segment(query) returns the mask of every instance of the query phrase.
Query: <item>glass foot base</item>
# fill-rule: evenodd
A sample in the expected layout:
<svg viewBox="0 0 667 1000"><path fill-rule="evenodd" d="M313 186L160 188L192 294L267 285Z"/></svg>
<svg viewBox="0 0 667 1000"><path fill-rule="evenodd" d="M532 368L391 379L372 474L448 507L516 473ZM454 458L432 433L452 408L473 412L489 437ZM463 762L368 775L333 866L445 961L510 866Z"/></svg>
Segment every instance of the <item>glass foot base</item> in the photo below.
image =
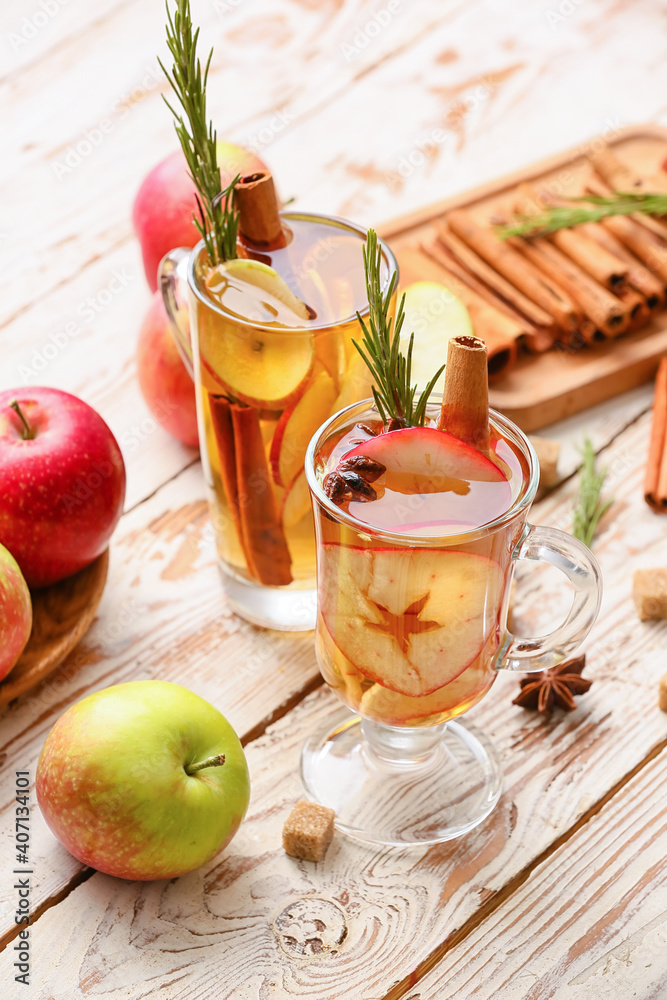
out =
<svg viewBox="0 0 667 1000"><path fill-rule="evenodd" d="M502 774L497 753L492 743L482 734L460 722L422 729L401 729L365 722L345 709L326 721L304 746L301 762L301 775L308 797L336 811L336 827L352 837L372 843L404 847L436 844L460 837L475 828L492 812L502 792Z"/></svg>
<svg viewBox="0 0 667 1000"><path fill-rule="evenodd" d="M218 563L222 579L223 587L232 609L241 617L255 625L271 629L287 631L306 631L315 629L317 609L317 592L314 588L302 590L264 586L244 580L230 573L223 564Z"/></svg>

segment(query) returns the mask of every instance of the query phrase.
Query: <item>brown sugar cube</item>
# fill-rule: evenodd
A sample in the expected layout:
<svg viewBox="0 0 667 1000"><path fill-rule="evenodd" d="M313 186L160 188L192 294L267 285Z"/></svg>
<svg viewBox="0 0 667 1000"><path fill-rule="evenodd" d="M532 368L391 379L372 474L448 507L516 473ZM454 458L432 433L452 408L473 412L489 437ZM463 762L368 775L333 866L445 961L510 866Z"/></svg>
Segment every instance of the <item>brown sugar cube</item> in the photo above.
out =
<svg viewBox="0 0 667 1000"><path fill-rule="evenodd" d="M334 830L334 810L315 803L300 801L294 806L283 827L283 847L287 854L306 860L317 862L322 860L332 839Z"/></svg>
<svg viewBox="0 0 667 1000"><path fill-rule="evenodd" d="M659 707L663 712L667 712L667 674L660 679L658 702Z"/></svg>
<svg viewBox="0 0 667 1000"><path fill-rule="evenodd" d="M529 440L535 449L538 457L540 469L539 489L540 493L555 486L558 480L557 466L561 448L560 441L534 436L530 436Z"/></svg>
<svg viewBox="0 0 667 1000"><path fill-rule="evenodd" d="M633 598L640 621L667 618L667 568L655 568L653 569L640 569L635 572L633 580Z"/></svg>

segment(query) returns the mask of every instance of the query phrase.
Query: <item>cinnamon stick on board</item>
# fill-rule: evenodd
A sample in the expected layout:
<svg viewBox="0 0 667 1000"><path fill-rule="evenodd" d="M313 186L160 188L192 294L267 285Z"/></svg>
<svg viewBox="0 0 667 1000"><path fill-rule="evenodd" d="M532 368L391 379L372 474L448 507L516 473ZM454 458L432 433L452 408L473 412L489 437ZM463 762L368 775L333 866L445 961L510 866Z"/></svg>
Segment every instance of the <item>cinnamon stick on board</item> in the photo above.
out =
<svg viewBox="0 0 667 1000"><path fill-rule="evenodd" d="M582 317L580 312L567 294L552 281L547 278L526 259L505 241L501 241L491 229L478 225L466 210L458 209L448 213L447 220L450 227L459 237L529 298L547 312L563 330L567 331L578 328Z"/></svg>
<svg viewBox="0 0 667 1000"><path fill-rule="evenodd" d="M421 249L441 268L442 278L467 307L472 317L478 317L479 330L472 321L475 332L488 344L490 377L495 374L495 355L493 346L496 334L502 334L515 340L517 346L540 353L552 347L555 339L555 324L553 334L535 326L486 285L458 263L438 240L421 244Z"/></svg>
<svg viewBox="0 0 667 1000"><path fill-rule="evenodd" d="M259 421L259 411L253 407L232 403L230 407L236 445L236 468L239 494L238 498L243 545L247 558L249 572L262 584L272 586L288 585L292 580L290 555L271 484L271 478Z"/></svg>
<svg viewBox="0 0 667 1000"><path fill-rule="evenodd" d="M646 473L644 492L646 503L657 513L667 513L667 357L663 357L656 376L652 427Z"/></svg>
<svg viewBox="0 0 667 1000"><path fill-rule="evenodd" d="M536 326L553 329L553 318L508 281L478 255L462 240L452 232L444 220L436 225L439 240L456 260L476 277L487 284L499 295L504 298L516 309L523 314Z"/></svg>
<svg viewBox="0 0 667 1000"><path fill-rule="evenodd" d="M398 259L402 281L406 284L413 282L425 280L445 285L468 309L475 334L485 342L488 350L487 362L489 371L489 378L499 377L507 372L516 359L516 339L522 332L521 326L499 311L494 309L454 275L422 253L410 248L398 252Z"/></svg>
<svg viewBox="0 0 667 1000"><path fill-rule="evenodd" d="M640 176L616 156L609 147L604 147L598 151L590 153L588 159L597 172L610 187L619 192L643 191L653 193L667 193L667 178L663 178L658 175L647 177Z"/></svg>
<svg viewBox="0 0 667 1000"><path fill-rule="evenodd" d="M597 328L602 330L607 336L615 337L627 330L630 309L621 301L568 258L555 246L544 238L525 240L511 237L511 244L525 254L532 263L566 290L584 314L590 318Z"/></svg>
<svg viewBox="0 0 667 1000"><path fill-rule="evenodd" d="M556 231L548 237L558 248L594 279L614 292L625 283L628 269L624 262L604 249L601 245L591 240L581 231L581 227ZM516 208L521 215L531 216L540 213L554 204L554 200L537 193L532 185L525 183L519 186Z"/></svg>
<svg viewBox="0 0 667 1000"><path fill-rule="evenodd" d="M599 223L588 222L583 224L579 227L588 236L604 247L628 265L627 278L627 283L645 297L648 308L652 313L659 310L664 303L665 295L663 286L653 273L634 256L631 252L614 234Z"/></svg>
<svg viewBox="0 0 667 1000"><path fill-rule="evenodd" d="M449 339L442 405L437 428L446 431L488 456L489 452L489 412L486 346L480 338L463 335Z"/></svg>

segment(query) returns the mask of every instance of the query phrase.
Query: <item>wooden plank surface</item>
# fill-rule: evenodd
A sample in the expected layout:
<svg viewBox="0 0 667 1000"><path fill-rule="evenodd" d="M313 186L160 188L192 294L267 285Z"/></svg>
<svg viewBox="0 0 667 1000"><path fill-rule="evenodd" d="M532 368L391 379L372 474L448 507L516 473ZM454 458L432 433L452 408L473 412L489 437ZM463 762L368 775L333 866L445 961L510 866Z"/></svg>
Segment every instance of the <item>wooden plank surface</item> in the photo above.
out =
<svg viewBox="0 0 667 1000"><path fill-rule="evenodd" d="M667 852L667 810L664 792L665 764L664 755L651 762L616 796L563 846L533 872L527 882L455 948L418 984L418 1000L442 1000L469 995L482 1000L589 1000L609 995L615 999L661 1000L667 993L667 869L663 861Z"/></svg>
<svg viewBox="0 0 667 1000"><path fill-rule="evenodd" d="M271 984L278 984L284 996L380 997L438 952L452 931L478 914L491 894L500 892L547 851L634 769L667 744L667 718L655 705L656 685L665 668L657 653L667 637L666 623L638 623L629 596L632 567L666 561L667 547L662 522L642 503L641 492L648 414L624 431L602 456L615 472L616 503L603 523L596 548L606 582L602 613L589 641L589 673L596 683L575 713L546 721L509 704L518 684L511 675L500 677L490 695L468 715L471 721L493 737L503 757L507 789L497 810L482 828L459 843L420 852L374 851L341 838L320 867L294 862L281 854L280 827L298 791L297 768L299 747L318 719L335 708L335 698L324 689L303 701L248 749L253 777L253 800L249 817L227 854L208 868L171 884L129 885L96 874L39 919L35 936L36 997L85 997L89 981L108 991L123 988L132 1000L145 995L146 986L172 988L174 997L270 997ZM348 937L339 951L318 953L317 961L288 960L272 922L287 905L322 898L345 914ZM517 617L523 633L560 612L552 581L537 579L518 601ZM542 520L566 527L570 519L573 481L541 504ZM214 686L198 689L220 705ZM1 970L11 961L11 949L0 960Z"/></svg>
<svg viewBox="0 0 667 1000"><path fill-rule="evenodd" d="M163 8L146 0L71 0L25 45L14 51L8 36L32 13L21 0L8 0L0 13L5 55L0 77L0 98L9 150L0 162L0 326L2 387L22 381L19 370L122 268L136 276L50 361L43 380L78 393L101 410L121 442L129 471L129 507L112 545L111 577L93 632L52 680L2 713L3 772L0 781L3 857L8 857L9 773L34 765L47 730L64 708L89 691L132 677L155 676L181 681L221 707L250 742L254 782L250 820L218 864L173 883L138 886L96 875L74 889L85 873L52 839L34 810L35 907L48 907L34 925L33 997L62 1000L92 995L194 997L348 996L357 1000L384 997L396 981L404 995L415 995L408 978L443 946L453 928L485 915L484 904L545 852L666 739L665 718L637 699L655 686L666 636L663 625L637 623L628 598L631 566L666 561L663 524L639 500L648 429L646 388L546 433L566 439L560 475L571 475L586 430L599 448L621 433L605 454L618 503L605 522L598 547L607 585L603 615L589 643L594 687L575 714L548 724L508 705L517 681L504 676L472 717L497 740L506 762L507 791L492 821L468 841L416 857L359 848L339 838L319 868L289 861L279 849L279 827L296 796L297 751L316 718L335 704L326 691L299 701L318 676L308 636L273 636L240 622L225 608L215 570L198 463L157 428L148 429L134 374L134 340L148 298L128 216L142 174L175 146L170 122L160 102L161 82L151 74L162 37ZM212 4L192 2L206 45L216 42L210 103L221 135L256 144L297 207L350 215L363 223L379 223L631 122L667 118L663 84L667 73L660 13L652 2L587 0L554 24L551 0L500 8L490 0L470 0L449 15L433 0L401 5L395 20L348 59L341 46L353 44L378 7L365 0L256 0ZM304 917L324 917L328 947L345 920L347 940L307 960L295 953L293 918L274 924L285 905L307 899ZM57 179L53 166L105 116L114 124L104 141L69 174ZM524 623L559 612L553 586L543 574L516 612ZM569 527L573 483L568 483L535 512L545 521ZM0 931L12 931L15 900L8 883L0 895ZM288 713L266 737L252 739L272 714ZM11 948L2 955L3 977L11 988ZM289 119L280 131L270 126L277 113ZM586 1000L608 995L594 985Z"/></svg>

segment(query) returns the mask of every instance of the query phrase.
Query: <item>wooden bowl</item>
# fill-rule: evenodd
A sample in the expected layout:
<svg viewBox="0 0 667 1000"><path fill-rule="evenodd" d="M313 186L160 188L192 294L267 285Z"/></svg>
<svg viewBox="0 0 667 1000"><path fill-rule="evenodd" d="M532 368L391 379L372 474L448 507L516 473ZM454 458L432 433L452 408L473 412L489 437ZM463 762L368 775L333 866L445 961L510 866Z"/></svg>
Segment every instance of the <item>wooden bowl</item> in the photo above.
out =
<svg viewBox="0 0 667 1000"><path fill-rule="evenodd" d="M103 592L108 572L109 555L108 549L89 565L75 574L50 586L31 592L33 607L33 623L30 638L19 660L5 680L0 683L0 707L32 688L54 671L74 648L91 625Z"/></svg>

